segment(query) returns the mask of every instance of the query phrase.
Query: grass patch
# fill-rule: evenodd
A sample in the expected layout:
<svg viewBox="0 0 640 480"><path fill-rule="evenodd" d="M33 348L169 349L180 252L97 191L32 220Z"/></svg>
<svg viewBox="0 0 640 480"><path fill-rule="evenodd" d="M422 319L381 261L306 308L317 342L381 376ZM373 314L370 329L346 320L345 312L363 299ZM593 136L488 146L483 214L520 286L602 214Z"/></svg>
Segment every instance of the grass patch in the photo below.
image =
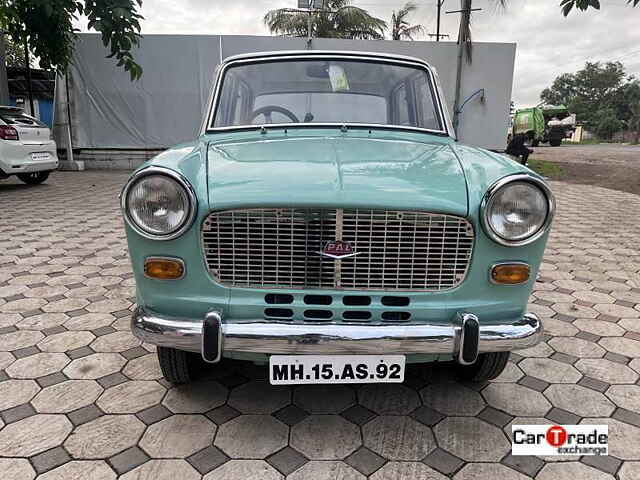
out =
<svg viewBox="0 0 640 480"><path fill-rule="evenodd" d="M555 163L530 157L527 163L527 166L534 171L543 176L553 179L558 179L562 177L564 173L564 171L562 167Z"/></svg>

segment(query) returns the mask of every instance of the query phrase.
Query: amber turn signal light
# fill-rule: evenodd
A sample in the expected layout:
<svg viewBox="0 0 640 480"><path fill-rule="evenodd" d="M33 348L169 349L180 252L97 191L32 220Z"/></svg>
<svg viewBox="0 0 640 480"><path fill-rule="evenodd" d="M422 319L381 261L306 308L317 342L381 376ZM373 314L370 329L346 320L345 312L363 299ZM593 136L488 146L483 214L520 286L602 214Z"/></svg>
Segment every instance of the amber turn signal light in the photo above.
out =
<svg viewBox="0 0 640 480"><path fill-rule="evenodd" d="M529 265L522 263L504 263L506 264L493 265L491 272L491 279L495 284L514 285L524 283L528 281L530 274L530 269Z"/></svg>
<svg viewBox="0 0 640 480"><path fill-rule="evenodd" d="M144 269L145 275L150 278L168 280L178 279L183 276L185 271L184 264L181 260L164 258L148 258L145 260Z"/></svg>

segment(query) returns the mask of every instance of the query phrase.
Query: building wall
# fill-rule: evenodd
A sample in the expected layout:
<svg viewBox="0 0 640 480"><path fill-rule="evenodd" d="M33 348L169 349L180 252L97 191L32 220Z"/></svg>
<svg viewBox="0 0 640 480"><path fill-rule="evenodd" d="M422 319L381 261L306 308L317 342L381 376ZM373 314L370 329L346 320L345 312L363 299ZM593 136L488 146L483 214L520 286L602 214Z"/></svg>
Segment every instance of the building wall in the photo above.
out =
<svg viewBox="0 0 640 480"><path fill-rule="evenodd" d="M90 149L158 149L192 139L198 134L217 66L225 57L248 52L305 49L307 39L275 37L179 35L145 35L134 55L145 71L138 82L131 82L128 74L116 66L112 59L107 59L98 34L80 34L69 78L73 148ZM492 149L503 149L506 141L516 44L476 43L474 47L474 62L463 67L461 101L482 87L486 90L483 103L477 97L468 104L461 115L458 136L462 142ZM402 54L425 59L438 70L449 108L452 113L455 90L457 46L454 42L415 42L314 39L313 48L319 50L341 50L372 51ZM62 139L62 128L56 128L56 138ZM56 112L56 119L66 118L60 112ZM62 99L57 99L57 105L63 105Z"/></svg>

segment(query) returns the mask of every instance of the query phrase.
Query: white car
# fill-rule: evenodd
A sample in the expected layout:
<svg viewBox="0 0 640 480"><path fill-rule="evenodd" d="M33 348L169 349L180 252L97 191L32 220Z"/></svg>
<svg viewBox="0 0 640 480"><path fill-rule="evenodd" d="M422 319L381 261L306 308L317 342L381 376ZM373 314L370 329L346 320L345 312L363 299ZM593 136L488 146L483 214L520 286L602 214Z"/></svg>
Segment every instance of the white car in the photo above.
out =
<svg viewBox="0 0 640 480"><path fill-rule="evenodd" d="M7 178L11 175L17 175L19 179L28 184L38 184L44 182L48 177L51 171L58 168L58 161L55 142L52 137L51 131L48 126L37 119L28 115L20 108L16 107L0 106L0 179Z"/></svg>

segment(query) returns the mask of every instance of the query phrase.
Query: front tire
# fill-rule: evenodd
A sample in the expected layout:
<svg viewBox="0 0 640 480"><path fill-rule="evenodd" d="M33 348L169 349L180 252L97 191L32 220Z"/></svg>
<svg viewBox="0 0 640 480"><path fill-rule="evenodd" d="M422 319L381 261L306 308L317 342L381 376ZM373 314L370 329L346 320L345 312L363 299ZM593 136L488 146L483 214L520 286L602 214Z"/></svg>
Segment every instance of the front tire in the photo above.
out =
<svg viewBox="0 0 640 480"><path fill-rule="evenodd" d="M194 370L195 364L194 357L191 353L171 348L163 347L157 347L157 356L164 378L171 383L176 384L183 384L190 383L194 377Z"/></svg>
<svg viewBox="0 0 640 480"><path fill-rule="evenodd" d="M457 365L457 376L462 379L473 382L485 382L497 378L505 369L511 352L492 352L479 354L476 362L470 365Z"/></svg>
<svg viewBox="0 0 640 480"><path fill-rule="evenodd" d="M39 172L21 173L17 175L20 180L29 185L35 185L40 184L45 181L46 181L49 176L50 172L48 171L41 171Z"/></svg>

